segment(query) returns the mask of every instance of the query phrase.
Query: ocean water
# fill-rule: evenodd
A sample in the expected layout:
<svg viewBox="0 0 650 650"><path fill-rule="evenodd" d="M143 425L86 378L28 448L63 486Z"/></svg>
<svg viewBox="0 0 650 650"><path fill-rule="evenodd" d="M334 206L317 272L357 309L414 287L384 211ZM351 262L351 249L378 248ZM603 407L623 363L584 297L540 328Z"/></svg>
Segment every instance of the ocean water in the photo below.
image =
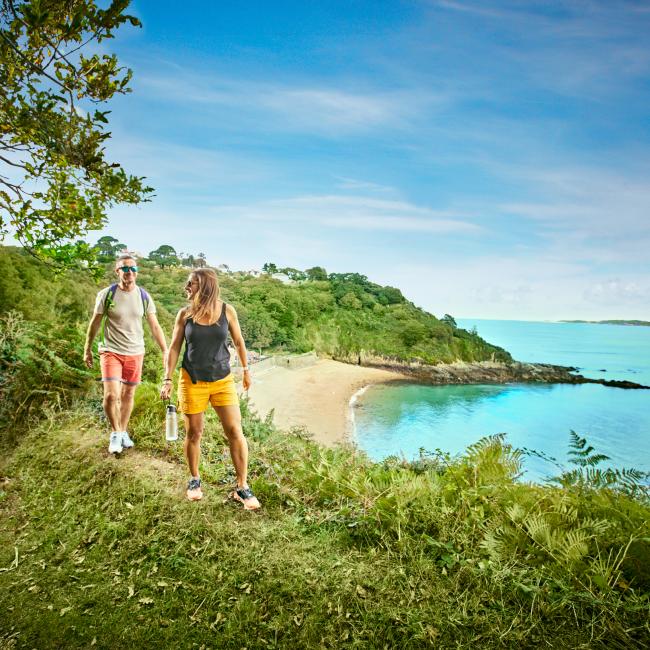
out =
<svg viewBox="0 0 650 650"><path fill-rule="evenodd" d="M543 452L565 463L571 429L587 438L597 451L610 456L612 467L631 467L650 471L650 390L626 390L595 385L533 385L527 384L452 386L425 386L412 384L372 385L355 400L353 410L356 443L377 461L391 455L416 458L421 448L432 451L438 448L456 455L483 436L504 432L513 445ZM470 329L474 327L488 341L506 348L519 360L577 366L585 376L630 380L650 386L650 328L610 325L474 320L461 320L458 326ZM525 460L526 479L539 480L557 473L555 468L534 456Z"/></svg>
<svg viewBox="0 0 650 650"><path fill-rule="evenodd" d="M584 376L596 378L626 380L650 386L650 327L576 323L481 320L458 319L458 327L470 330L474 327L483 338L491 343L506 348L516 360L577 367Z"/></svg>

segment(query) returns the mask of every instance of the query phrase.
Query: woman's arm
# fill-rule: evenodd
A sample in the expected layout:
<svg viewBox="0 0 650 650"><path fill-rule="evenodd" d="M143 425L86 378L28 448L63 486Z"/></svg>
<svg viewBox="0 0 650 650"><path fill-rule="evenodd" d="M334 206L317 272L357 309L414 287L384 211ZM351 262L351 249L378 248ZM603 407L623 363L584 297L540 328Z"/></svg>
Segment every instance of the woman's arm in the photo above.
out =
<svg viewBox="0 0 650 650"><path fill-rule="evenodd" d="M186 310L183 307L178 313L175 322L171 340L166 360L165 369L165 377L161 388L160 395L163 400L169 399L171 395L173 387L173 374L175 370L182 345L183 344L185 323L186 319L185 314Z"/></svg>
<svg viewBox="0 0 650 650"><path fill-rule="evenodd" d="M235 309L228 303L226 314L228 320L230 335L237 352L243 371L242 385L245 391L249 390L251 383L250 371L248 367L248 358L245 344Z"/></svg>

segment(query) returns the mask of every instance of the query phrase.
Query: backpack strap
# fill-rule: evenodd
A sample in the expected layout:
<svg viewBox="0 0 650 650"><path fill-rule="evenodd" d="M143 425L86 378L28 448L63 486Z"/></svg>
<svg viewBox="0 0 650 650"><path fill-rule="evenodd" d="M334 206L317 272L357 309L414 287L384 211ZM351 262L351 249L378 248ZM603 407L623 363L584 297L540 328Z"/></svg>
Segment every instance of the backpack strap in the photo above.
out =
<svg viewBox="0 0 650 650"><path fill-rule="evenodd" d="M105 328L106 322L108 318L108 313L111 307L114 303L114 298L118 287L118 283L113 283L109 288L106 294L104 302L104 308L101 329L101 336L102 344L105 345Z"/></svg>
<svg viewBox="0 0 650 650"><path fill-rule="evenodd" d="M117 282L110 286L105 298L104 305L104 315L107 315L107 313L114 303L114 299L118 286ZM150 302L150 296L144 288L139 286L140 294L143 306L143 315L146 316Z"/></svg>
<svg viewBox="0 0 650 650"><path fill-rule="evenodd" d="M148 312L148 308L150 303L150 296L144 288L140 286L139 288L143 306L143 314L145 318Z"/></svg>
<svg viewBox="0 0 650 650"><path fill-rule="evenodd" d="M106 314L114 302L114 298L118 287L118 283L115 283L110 286L105 298L104 305L104 314Z"/></svg>

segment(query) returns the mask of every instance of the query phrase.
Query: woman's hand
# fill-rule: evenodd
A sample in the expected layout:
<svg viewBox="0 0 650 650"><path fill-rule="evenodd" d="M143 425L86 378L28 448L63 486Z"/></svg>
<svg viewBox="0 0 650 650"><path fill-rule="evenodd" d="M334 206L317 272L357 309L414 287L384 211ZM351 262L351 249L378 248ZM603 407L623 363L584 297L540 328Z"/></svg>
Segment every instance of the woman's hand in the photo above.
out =
<svg viewBox="0 0 650 650"><path fill-rule="evenodd" d="M173 385L171 380L164 380L160 390L160 396L162 400L166 400L170 399L173 389Z"/></svg>
<svg viewBox="0 0 650 650"><path fill-rule="evenodd" d="M250 370L247 369L243 371L243 373L242 384L245 391L248 391L252 383L251 377Z"/></svg>

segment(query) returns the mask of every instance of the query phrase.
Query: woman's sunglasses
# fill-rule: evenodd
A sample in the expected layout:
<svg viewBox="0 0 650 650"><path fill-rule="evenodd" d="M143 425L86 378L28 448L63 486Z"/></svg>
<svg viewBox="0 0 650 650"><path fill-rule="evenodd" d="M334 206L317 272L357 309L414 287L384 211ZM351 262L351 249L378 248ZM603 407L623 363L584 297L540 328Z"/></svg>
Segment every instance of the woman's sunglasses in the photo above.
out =
<svg viewBox="0 0 650 650"><path fill-rule="evenodd" d="M136 266L122 266L117 269L125 273L126 273L130 271L134 273L138 273L138 267Z"/></svg>

